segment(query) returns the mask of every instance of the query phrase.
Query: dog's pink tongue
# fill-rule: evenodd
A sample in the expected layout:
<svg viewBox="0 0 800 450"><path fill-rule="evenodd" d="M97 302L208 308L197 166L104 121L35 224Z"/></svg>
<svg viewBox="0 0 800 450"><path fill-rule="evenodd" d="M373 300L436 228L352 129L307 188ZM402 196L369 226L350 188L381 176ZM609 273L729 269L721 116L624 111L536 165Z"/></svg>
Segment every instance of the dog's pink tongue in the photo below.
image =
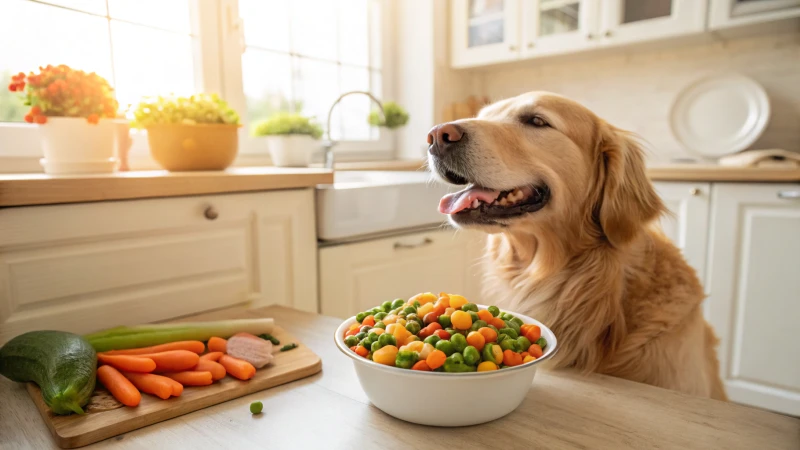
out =
<svg viewBox="0 0 800 450"><path fill-rule="evenodd" d="M445 214L454 214L468 208L476 199L488 204L496 200L500 193L499 191L476 187L472 187L455 193L445 195L440 201L439 208L439 212Z"/></svg>

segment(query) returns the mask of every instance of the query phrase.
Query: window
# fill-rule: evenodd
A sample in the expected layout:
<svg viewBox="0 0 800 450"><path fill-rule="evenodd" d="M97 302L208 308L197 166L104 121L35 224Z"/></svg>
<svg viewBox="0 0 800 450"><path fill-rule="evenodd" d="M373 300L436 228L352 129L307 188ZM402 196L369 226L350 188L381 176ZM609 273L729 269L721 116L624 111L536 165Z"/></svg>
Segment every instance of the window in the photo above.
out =
<svg viewBox="0 0 800 450"><path fill-rule="evenodd" d="M136 103L142 95L189 94L196 92L219 92L241 115L244 122L240 154L266 155L264 142L249 137L249 125L277 111L292 111L315 117L324 128L330 104L342 93L353 90L370 91L379 98L392 98L387 86L386 18L382 0L4 0L0 25L0 89L0 156L40 157L35 127L20 122L27 109L20 104L19 96L6 90L11 75L49 64L64 64L103 75L114 86L121 107ZM366 118L372 106L366 96L351 96L342 101L332 117L331 137L339 142L335 151L345 158L390 157L393 144L389 135L367 125ZM143 134L134 137L132 156L148 154Z"/></svg>

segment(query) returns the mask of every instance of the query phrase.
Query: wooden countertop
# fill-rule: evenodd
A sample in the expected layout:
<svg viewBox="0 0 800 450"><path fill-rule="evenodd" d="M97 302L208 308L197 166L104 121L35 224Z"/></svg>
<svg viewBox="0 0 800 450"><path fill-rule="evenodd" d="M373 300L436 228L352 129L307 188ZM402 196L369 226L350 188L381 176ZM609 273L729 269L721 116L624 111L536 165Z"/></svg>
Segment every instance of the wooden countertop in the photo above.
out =
<svg viewBox="0 0 800 450"><path fill-rule="evenodd" d="M224 193L302 188L333 182L333 172L325 169L261 167L238 167L222 171L192 172L142 171L122 172L111 174L68 176L50 176L43 174L16 174L0 175L0 207L84 202Z"/></svg>
<svg viewBox="0 0 800 450"><path fill-rule="evenodd" d="M230 309L198 315L196 320L217 320L225 318L270 317L322 357L323 371L318 375L237 399L128 433L84 448L140 449L145 448L350 448L375 447L406 450L424 442L429 448L543 448L556 449L579 448L785 449L796 449L800 439L800 420L734 404L693 397L671 391L600 375L583 376L570 372L539 372L521 406L512 414L491 423L463 428L438 428L415 425L392 418L371 405L360 386L350 361L335 348L332 337L340 320L280 307L270 307L258 310ZM3 378L0 382L0 398L4 399L0 413L0 435L5 448L56 448L53 440L23 386ZM257 400L264 402L264 413L257 418L249 414L249 404Z"/></svg>

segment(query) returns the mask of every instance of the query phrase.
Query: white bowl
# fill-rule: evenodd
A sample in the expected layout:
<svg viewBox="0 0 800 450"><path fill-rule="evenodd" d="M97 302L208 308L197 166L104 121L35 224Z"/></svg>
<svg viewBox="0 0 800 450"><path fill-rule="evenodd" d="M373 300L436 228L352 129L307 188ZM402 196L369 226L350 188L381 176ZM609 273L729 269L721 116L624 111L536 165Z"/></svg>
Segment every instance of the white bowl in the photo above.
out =
<svg viewBox="0 0 800 450"><path fill-rule="evenodd" d="M425 425L450 427L480 424L500 418L514 411L526 397L540 363L552 357L557 352L557 339L549 328L532 318L508 311L526 323L538 325L547 343L543 356L534 361L521 365L487 372L450 373L417 371L378 364L354 353L344 343L344 333L356 320L352 317L341 324L336 331L335 338L336 345L344 354L352 359L360 384L373 405L390 415L409 422ZM479 304L480 309L487 308Z"/></svg>

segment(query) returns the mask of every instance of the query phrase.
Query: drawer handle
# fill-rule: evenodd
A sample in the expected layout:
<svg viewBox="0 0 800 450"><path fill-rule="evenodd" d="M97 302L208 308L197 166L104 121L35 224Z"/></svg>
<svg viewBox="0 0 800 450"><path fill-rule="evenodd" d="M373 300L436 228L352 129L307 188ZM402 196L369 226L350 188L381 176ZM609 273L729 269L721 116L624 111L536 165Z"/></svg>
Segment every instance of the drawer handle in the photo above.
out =
<svg viewBox="0 0 800 450"><path fill-rule="evenodd" d="M394 242L394 249L396 250L407 249L411 249L423 247L429 245L433 243L432 239L426 237L422 242L415 244L406 244L399 242Z"/></svg>
<svg viewBox="0 0 800 450"><path fill-rule="evenodd" d="M212 206L207 206L204 211L204 215L206 219L210 220L214 220L218 218L219 214L217 210Z"/></svg>
<svg viewBox="0 0 800 450"><path fill-rule="evenodd" d="M777 196L781 199L800 199L800 191L778 191Z"/></svg>
<svg viewBox="0 0 800 450"><path fill-rule="evenodd" d="M700 194L700 190L697 188L691 188L690 190L690 194L693 196L698 196Z"/></svg>

